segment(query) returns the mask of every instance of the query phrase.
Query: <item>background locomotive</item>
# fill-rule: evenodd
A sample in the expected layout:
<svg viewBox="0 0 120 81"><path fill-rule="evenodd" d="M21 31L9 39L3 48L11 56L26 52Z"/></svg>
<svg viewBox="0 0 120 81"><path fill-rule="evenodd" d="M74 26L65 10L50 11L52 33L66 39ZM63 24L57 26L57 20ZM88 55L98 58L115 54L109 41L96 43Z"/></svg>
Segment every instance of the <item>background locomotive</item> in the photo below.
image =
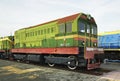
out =
<svg viewBox="0 0 120 81"><path fill-rule="evenodd" d="M120 60L120 30L117 31L107 32L99 34L98 41L99 45L98 43L98 46L104 48L105 58L111 60Z"/></svg>
<svg viewBox="0 0 120 81"><path fill-rule="evenodd" d="M13 48L14 44L14 37L12 36L7 36L5 37L1 37L0 40L0 58L8 58L10 54L10 50Z"/></svg>
<svg viewBox="0 0 120 81"><path fill-rule="evenodd" d="M49 66L53 66L56 64L60 64L67 65L69 69L76 69L76 67L84 67L88 69L90 69L99 68L101 61L103 58L103 49L101 48L97 48L97 26L94 20L94 18L89 15L83 13L79 13L77 14L76 14L62 18L48 22L34 26L33 26L26 28L21 29L16 31L14 35L14 47L15 48L11 49L12 56L17 60L27 61L32 61L41 63L48 63Z"/></svg>

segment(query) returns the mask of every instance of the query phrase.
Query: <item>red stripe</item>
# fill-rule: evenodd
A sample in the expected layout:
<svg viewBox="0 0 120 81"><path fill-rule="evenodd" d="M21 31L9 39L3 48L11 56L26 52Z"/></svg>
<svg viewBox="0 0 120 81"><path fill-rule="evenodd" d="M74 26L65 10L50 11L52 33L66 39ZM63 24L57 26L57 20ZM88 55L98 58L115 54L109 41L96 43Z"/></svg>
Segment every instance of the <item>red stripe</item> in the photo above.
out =
<svg viewBox="0 0 120 81"><path fill-rule="evenodd" d="M0 52L5 52L5 50L0 50Z"/></svg>
<svg viewBox="0 0 120 81"><path fill-rule="evenodd" d="M78 40L85 41L85 38L75 37L74 40Z"/></svg>
<svg viewBox="0 0 120 81"><path fill-rule="evenodd" d="M42 54L78 54L79 52L79 51L78 47L62 47L60 48L24 48L12 49L11 52L14 53L29 53Z"/></svg>

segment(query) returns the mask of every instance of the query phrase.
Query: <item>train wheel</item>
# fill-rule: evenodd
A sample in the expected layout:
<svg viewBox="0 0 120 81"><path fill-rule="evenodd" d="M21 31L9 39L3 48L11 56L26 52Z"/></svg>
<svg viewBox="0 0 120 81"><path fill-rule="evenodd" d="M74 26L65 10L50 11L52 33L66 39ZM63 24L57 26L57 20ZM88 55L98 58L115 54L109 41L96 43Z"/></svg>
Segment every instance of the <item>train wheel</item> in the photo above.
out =
<svg viewBox="0 0 120 81"><path fill-rule="evenodd" d="M52 67L56 64L53 63L48 63L49 66Z"/></svg>
<svg viewBox="0 0 120 81"><path fill-rule="evenodd" d="M75 59L71 62L68 62L68 67L71 71L72 70L76 69L78 65L78 61L76 57L74 56L70 56L67 58L73 58ZM70 64L74 64L75 65L70 65Z"/></svg>
<svg viewBox="0 0 120 81"><path fill-rule="evenodd" d="M17 59L17 62L21 62L21 61Z"/></svg>
<svg viewBox="0 0 120 81"><path fill-rule="evenodd" d="M53 63L49 63L47 64L51 67L55 66L55 64ZM53 55L49 55L49 57L55 57Z"/></svg>

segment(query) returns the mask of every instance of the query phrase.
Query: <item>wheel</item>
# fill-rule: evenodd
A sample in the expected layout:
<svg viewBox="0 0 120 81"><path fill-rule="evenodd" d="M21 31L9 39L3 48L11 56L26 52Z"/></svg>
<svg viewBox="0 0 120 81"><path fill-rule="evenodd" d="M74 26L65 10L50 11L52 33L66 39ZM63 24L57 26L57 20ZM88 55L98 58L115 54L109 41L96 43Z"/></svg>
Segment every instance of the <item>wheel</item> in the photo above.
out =
<svg viewBox="0 0 120 81"><path fill-rule="evenodd" d="M19 58L18 60L17 58L17 62L20 62Z"/></svg>
<svg viewBox="0 0 120 81"><path fill-rule="evenodd" d="M74 58L74 60L72 62L68 62L68 66L67 67L71 70L72 70L76 69L78 65L78 61L76 57L74 56L70 56L67 58ZM70 64L74 64L75 65L70 65Z"/></svg>
<svg viewBox="0 0 120 81"><path fill-rule="evenodd" d="M49 66L52 67L56 64L53 63L48 63Z"/></svg>
<svg viewBox="0 0 120 81"><path fill-rule="evenodd" d="M104 64L106 64L108 60L109 59L104 59Z"/></svg>
<svg viewBox="0 0 120 81"><path fill-rule="evenodd" d="M55 64L53 63L49 63L47 64L51 67L55 66ZM49 57L55 57L53 55L49 55Z"/></svg>

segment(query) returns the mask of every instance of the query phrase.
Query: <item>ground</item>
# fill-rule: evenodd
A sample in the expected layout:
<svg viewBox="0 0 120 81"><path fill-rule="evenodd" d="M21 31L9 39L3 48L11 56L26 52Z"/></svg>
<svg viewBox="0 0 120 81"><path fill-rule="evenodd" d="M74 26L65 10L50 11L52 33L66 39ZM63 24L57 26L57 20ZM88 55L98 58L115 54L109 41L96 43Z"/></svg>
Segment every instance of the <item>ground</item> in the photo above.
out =
<svg viewBox="0 0 120 81"><path fill-rule="evenodd" d="M120 70L119 68L120 64L110 64L112 63L102 64L101 67L102 69L106 69L110 70L110 72L104 73L103 74L103 75L98 76L89 74L71 71L67 70L52 68L50 68L42 66L21 63L13 62L12 61L0 60L0 81L120 81Z"/></svg>
<svg viewBox="0 0 120 81"><path fill-rule="evenodd" d="M102 67L100 68L109 70L111 71L107 73L103 73L103 75L101 76L109 78L116 80L119 80L120 81L120 63L113 63L107 62L109 63L103 64L100 66Z"/></svg>

